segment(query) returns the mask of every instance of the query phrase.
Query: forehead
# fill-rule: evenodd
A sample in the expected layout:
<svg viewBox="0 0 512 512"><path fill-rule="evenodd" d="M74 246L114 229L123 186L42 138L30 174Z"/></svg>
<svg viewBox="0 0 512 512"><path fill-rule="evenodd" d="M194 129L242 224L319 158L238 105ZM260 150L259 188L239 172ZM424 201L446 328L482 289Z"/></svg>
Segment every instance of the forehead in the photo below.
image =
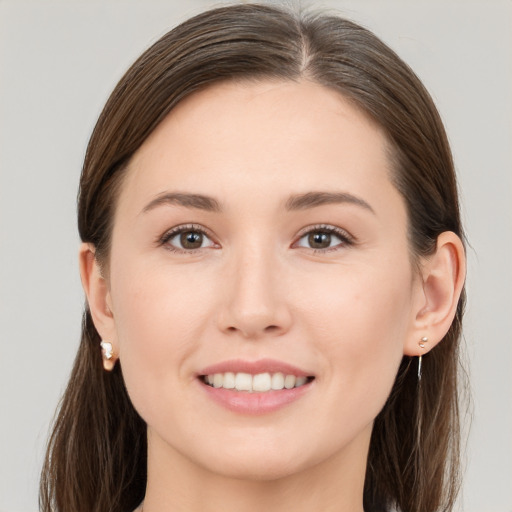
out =
<svg viewBox="0 0 512 512"><path fill-rule="evenodd" d="M338 92L310 82L269 82L227 82L214 85L190 96L177 105L145 142L132 158L121 192L121 202L141 206L157 194L173 189L226 197L220 199L235 200L249 194L251 199L257 197L267 203L272 197L281 202L284 194L307 192L313 190L339 188L357 194L377 194L387 188L396 194L389 178L390 173L386 137L375 123Z"/></svg>

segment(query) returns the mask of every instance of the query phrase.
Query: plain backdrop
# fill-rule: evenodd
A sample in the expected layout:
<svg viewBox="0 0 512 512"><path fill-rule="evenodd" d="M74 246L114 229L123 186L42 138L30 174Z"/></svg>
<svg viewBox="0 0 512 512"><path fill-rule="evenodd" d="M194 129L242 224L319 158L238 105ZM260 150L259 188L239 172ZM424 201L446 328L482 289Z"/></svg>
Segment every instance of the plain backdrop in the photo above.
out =
<svg viewBox="0 0 512 512"><path fill-rule="evenodd" d="M142 50L177 23L213 3L209 1L84 1L0 1L0 512L36 512L38 479L49 425L68 376L78 343L83 298L77 269L76 191L86 143L105 99L123 72ZM469 512L512 512L512 303L511 299L512 279L512 1L443 1L335 0L301 3L333 8L374 30L412 66L431 92L443 116L452 145L461 188L464 219L469 239L468 304L465 333L473 396L473 418L467 453L467 470L460 509Z"/></svg>

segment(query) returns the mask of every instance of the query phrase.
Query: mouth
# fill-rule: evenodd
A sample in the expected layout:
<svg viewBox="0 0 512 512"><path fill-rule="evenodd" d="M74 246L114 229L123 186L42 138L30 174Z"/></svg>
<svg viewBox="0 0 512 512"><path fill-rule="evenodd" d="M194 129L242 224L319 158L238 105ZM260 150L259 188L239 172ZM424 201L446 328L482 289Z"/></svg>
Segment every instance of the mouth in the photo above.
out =
<svg viewBox="0 0 512 512"><path fill-rule="evenodd" d="M314 380L313 376L296 375L292 373L274 372L276 373L266 372L254 374L243 372L218 372L199 375L199 379L206 385L217 389L221 388L233 391L255 393L262 393L274 391L287 390L303 387Z"/></svg>
<svg viewBox="0 0 512 512"><path fill-rule="evenodd" d="M208 397L221 406L235 413L249 416L262 415L275 412L296 402L302 403L306 396L312 396L316 376L310 371L289 364L282 361L271 359L263 359L251 361L237 359L223 362L205 368L197 374L197 380Z"/></svg>

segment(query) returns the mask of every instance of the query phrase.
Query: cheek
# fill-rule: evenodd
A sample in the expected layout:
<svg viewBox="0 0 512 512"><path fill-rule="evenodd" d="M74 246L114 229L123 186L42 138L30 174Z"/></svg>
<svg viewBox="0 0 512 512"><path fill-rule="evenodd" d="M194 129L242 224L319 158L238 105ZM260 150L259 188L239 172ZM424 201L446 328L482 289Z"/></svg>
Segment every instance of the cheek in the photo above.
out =
<svg viewBox="0 0 512 512"><path fill-rule="evenodd" d="M164 268L160 265L140 265L126 260L115 268L112 278L113 301L121 364L127 389L135 407L144 418L154 410L158 399L164 390L176 389L176 393L169 394L170 398L179 394L178 388L191 379L190 356L197 348L200 339L204 337L202 333L211 317L210 308L212 304L211 287L200 281L190 278L190 273L173 267Z"/></svg>
<svg viewBox="0 0 512 512"><path fill-rule="evenodd" d="M303 315L316 320L314 324L320 329L333 333L334 337L360 350L367 349L379 350L394 343L400 346L404 339L405 333L410 323L412 292L411 284L412 276L409 272L397 272L391 267L380 267L376 265L368 265L361 268L351 267L333 270L319 278L315 276L304 287L307 291L302 304Z"/></svg>
<svg viewBox="0 0 512 512"><path fill-rule="evenodd" d="M325 378L330 384L333 395L343 393L341 414L351 415L356 411L367 415L366 421L372 421L384 404L394 382L403 354L404 343L407 337L411 319L411 276L406 273L399 275L395 272L375 272L375 267L362 272L341 273L324 281L330 284L324 291L322 303L318 302L314 308L308 305L311 331L310 337L316 340L316 352L324 360L327 371ZM364 402L365 408L360 407Z"/></svg>

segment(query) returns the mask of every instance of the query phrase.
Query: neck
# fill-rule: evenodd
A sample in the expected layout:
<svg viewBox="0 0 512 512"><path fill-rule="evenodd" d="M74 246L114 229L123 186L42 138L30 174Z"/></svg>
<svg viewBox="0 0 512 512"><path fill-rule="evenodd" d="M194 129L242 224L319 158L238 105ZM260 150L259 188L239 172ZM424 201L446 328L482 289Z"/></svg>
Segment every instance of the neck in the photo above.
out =
<svg viewBox="0 0 512 512"><path fill-rule="evenodd" d="M274 512L291 509L295 512L309 512L313 510L322 510L322 512L363 512L363 489L370 430L366 435L356 439L349 447L325 460L291 474L269 479L242 479L235 476L219 474L199 465L185 457L167 445L162 446L163 440L151 439L148 445L148 480L143 512L233 512Z"/></svg>

